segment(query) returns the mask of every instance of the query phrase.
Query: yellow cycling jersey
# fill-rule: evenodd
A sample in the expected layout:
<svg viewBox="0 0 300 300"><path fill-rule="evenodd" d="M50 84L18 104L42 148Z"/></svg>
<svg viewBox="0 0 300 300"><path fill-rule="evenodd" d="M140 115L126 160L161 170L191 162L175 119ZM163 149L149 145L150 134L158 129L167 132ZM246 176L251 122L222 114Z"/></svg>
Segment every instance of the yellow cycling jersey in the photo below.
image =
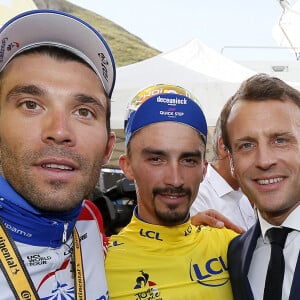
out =
<svg viewBox="0 0 300 300"><path fill-rule="evenodd" d="M110 299L135 300L145 299L166 300L194 300L198 299L209 300L229 300L233 299L227 266L227 250L229 242L238 234L230 230L212 228L207 226L195 227L189 221L179 226L167 227L145 223L133 215L132 222L118 234L110 238L106 260L106 270Z"/></svg>

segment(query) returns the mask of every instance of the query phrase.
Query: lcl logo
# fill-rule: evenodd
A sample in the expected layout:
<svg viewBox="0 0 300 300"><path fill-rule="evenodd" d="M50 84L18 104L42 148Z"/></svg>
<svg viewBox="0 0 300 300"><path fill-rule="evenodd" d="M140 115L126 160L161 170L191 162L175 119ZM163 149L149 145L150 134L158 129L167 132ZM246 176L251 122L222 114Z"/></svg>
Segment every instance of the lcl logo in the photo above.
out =
<svg viewBox="0 0 300 300"><path fill-rule="evenodd" d="M222 276L219 280L218 277L214 277L224 273L222 272L227 272L228 268L225 263L222 257L220 255L219 257L215 257L208 260L203 264L199 265L200 264L191 264L191 280L196 281L200 284L208 286L221 286L227 283L230 280L227 278L222 278Z"/></svg>
<svg viewBox="0 0 300 300"><path fill-rule="evenodd" d="M144 231L144 229L140 229L140 235L144 237L146 237L152 239L158 240L160 241L164 241L160 238L159 233L160 232L150 231L152 230Z"/></svg>

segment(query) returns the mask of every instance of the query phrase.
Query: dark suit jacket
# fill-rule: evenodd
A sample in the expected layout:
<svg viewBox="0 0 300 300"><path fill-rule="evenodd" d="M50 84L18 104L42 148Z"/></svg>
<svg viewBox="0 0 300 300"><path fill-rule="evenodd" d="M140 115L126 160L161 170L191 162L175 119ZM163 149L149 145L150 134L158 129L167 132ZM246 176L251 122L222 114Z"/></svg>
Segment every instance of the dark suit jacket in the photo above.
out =
<svg viewBox="0 0 300 300"><path fill-rule="evenodd" d="M250 265L251 260L256 246L257 240L261 233L259 222L257 222L254 226L250 228L247 232L237 237L230 243L228 253L228 264L231 282L232 287L235 300L254 300L253 295L251 289L250 284L247 277ZM291 289L289 300L300 300L300 258L298 257L295 273Z"/></svg>

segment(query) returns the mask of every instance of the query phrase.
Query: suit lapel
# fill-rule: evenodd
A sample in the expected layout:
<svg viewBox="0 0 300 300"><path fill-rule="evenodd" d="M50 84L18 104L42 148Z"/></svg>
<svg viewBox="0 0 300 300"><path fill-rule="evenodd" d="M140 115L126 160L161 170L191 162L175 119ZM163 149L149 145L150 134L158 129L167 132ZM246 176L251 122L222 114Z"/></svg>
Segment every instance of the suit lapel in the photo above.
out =
<svg viewBox="0 0 300 300"><path fill-rule="evenodd" d="M243 244L242 254L241 273L239 274L243 274L243 283L245 290L246 288L246 294L250 297L247 299L254 299L249 280L248 279L248 273L250 266L251 261L257 242L257 240L261 233L260 225L258 221L257 223L248 230L245 234L245 240Z"/></svg>
<svg viewBox="0 0 300 300"><path fill-rule="evenodd" d="M242 256L242 263L241 267L242 267L243 274L248 274L249 269L251 261L257 242L257 240L261 233L260 225L258 221L257 223L248 230L245 234L245 242L243 243Z"/></svg>
<svg viewBox="0 0 300 300"><path fill-rule="evenodd" d="M295 300L299 299L300 291L300 251L298 257L298 258L295 271L290 294L289 300Z"/></svg>

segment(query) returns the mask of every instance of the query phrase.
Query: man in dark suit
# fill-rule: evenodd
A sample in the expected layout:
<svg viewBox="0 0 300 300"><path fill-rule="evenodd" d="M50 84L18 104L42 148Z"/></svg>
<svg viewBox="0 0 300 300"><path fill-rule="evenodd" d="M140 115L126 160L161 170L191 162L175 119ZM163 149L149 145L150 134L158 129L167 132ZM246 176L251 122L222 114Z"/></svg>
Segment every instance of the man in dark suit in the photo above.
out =
<svg viewBox="0 0 300 300"><path fill-rule="evenodd" d="M300 241L300 101L300 92L278 79L264 74L258 74L246 80L235 94L225 105L221 113L222 127L222 137L225 145L230 153L232 172L239 182L243 191L255 205L258 217L257 223L245 233L234 239L229 246L228 257L229 270L235 299L241 300L248 299L276 299L293 300L300 299L300 261L299 257ZM275 247L270 233L273 227L286 229L274 230L288 232L285 244ZM268 272L270 257L281 251L283 253L282 272L279 268L281 264L278 258L272 271ZM283 276L279 280L280 284L271 284L268 276ZM270 293L275 292L273 296L266 296Z"/></svg>

